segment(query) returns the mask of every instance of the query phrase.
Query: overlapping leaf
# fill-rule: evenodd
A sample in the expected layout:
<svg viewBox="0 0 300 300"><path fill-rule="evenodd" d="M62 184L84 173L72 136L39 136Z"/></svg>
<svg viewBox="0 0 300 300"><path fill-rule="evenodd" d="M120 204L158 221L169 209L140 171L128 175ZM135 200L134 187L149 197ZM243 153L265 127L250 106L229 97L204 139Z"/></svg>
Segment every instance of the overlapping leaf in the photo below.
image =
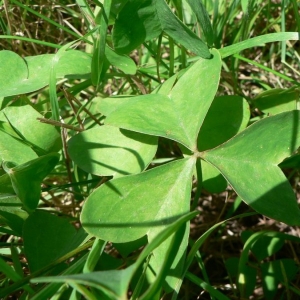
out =
<svg viewBox="0 0 300 300"><path fill-rule="evenodd" d="M288 89L284 89L279 88L270 90L260 93L254 100L254 105L259 109L266 114L270 114L274 115L286 111L297 109L299 105L300 90L296 88Z"/></svg>
<svg viewBox="0 0 300 300"><path fill-rule="evenodd" d="M209 15L203 4L201 0L189 0L187 1L196 15L196 16L206 40L208 44L208 45L212 46L214 42L214 34L212 26L210 20Z"/></svg>
<svg viewBox="0 0 300 300"><path fill-rule="evenodd" d="M14 195L8 195L0 193L0 218L1 222L2 222L11 228L14 232L13 234L21 237L23 232L23 228L24 220L28 217L28 213L21 209L22 205L22 202ZM4 183L1 180L4 176L0 177L0 185Z"/></svg>
<svg viewBox="0 0 300 300"><path fill-rule="evenodd" d="M147 134L166 137L177 141L183 144L192 150L197 150L197 136L218 87L221 65L221 60L217 50L212 50L213 58L208 60L204 59L200 59L193 65L189 69L178 81L168 96L160 94L154 94L122 99L122 105L117 106L115 110L111 111L105 123L123 128Z"/></svg>
<svg viewBox="0 0 300 300"><path fill-rule="evenodd" d="M86 285L101 290L112 299L120 300L121 299L127 299L127 291L130 280L141 264L143 264L146 258L164 241L173 234L178 232L186 222L195 217L199 213L195 212L185 214L176 221L166 228L151 242L143 250L135 263L123 270L115 270L101 271L89 273L62 276L34 278L30 281L35 282L67 282L71 284L74 283L78 286L78 284ZM160 282L164 279L165 274L161 274L158 279L146 292L141 299L153 299L153 295L155 295L160 286ZM172 261L175 254L176 256L176 239L174 239L170 254L166 260L168 264ZM162 270L162 273L166 273L168 270L168 265Z"/></svg>
<svg viewBox="0 0 300 300"><path fill-rule="evenodd" d="M300 111L290 111L266 118L254 124L227 142L216 148L203 153L203 158L210 163L217 167L224 176L243 200L257 211L267 216L286 223L290 225L300 225L300 212L292 189L284 174L277 165L285 158L291 155L300 146Z"/></svg>
<svg viewBox="0 0 300 300"><path fill-rule="evenodd" d="M82 243L86 236L83 230L77 231L68 219L55 216L45 211L36 211L27 218L24 224L24 231L23 235L24 241L24 250L31 272L39 270L48 265L56 259L61 258L62 256L75 249Z"/></svg>
<svg viewBox="0 0 300 300"><path fill-rule="evenodd" d="M21 141L16 139L10 135L2 131L0 131L0 160L3 161L12 161L16 163L17 164L21 164L33 159L37 158L37 154L28 146Z"/></svg>
<svg viewBox="0 0 300 300"><path fill-rule="evenodd" d="M116 20L113 33L113 38L115 49L121 53L128 53L144 42L156 37L164 31L169 35L177 42L181 44L189 50L203 58L208 58L211 56L207 46L201 39L186 26L174 15L169 7L164 0L146 0L142 1L138 0L130 0L124 7L119 14Z"/></svg>
<svg viewBox="0 0 300 300"><path fill-rule="evenodd" d="M41 182L49 173L54 167L57 163L59 159L59 155L56 153L52 153L27 162L23 164L17 165L12 162L3 162L2 166L5 171L9 176L11 180L13 189L18 197L22 202L26 210L31 211L37 208L38 202L40 198L41 188Z"/></svg>
<svg viewBox="0 0 300 300"><path fill-rule="evenodd" d="M0 97L4 97L32 92L42 88L49 84L49 72L54 54L47 54L28 57L24 59L15 53L7 50L2 50L0 53L1 71L0 76ZM81 78L82 76L90 73L90 69L91 57L87 54L83 52L75 50L65 51L65 52L57 65L56 72L57 78L62 78L68 75Z"/></svg>
<svg viewBox="0 0 300 300"><path fill-rule="evenodd" d="M250 115L250 110L247 101L241 97L237 96L221 96L215 98L207 114L198 136L198 149L201 151L213 148L223 143L231 138L246 127L249 121ZM226 189L227 185L226 181L216 168L204 161L202 163L202 173L203 187L207 190L213 193L219 193ZM225 110L227 114L223 114Z"/></svg>
<svg viewBox="0 0 300 300"><path fill-rule="evenodd" d="M58 151L61 147L61 139L60 135L56 129L52 126L47 125L40 122L36 119L44 116L40 115L34 108L28 105L18 107L16 106L11 106L7 107L2 111L6 119L20 138L26 143L32 146L38 153L43 154Z"/></svg>
<svg viewBox="0 0 300 300"><path fill-rule="evenodd" d="M78 134L69 140L68 145L69 154L73 161L80 167L87 172L102 176L111 176L118 177L130 174L138 173L144 170L152 160L156 152L157 146L157 138L153 136L143 135L138 133L120 129L115 127L104 125L106 126L96 127Z"/></svg>
<svg viewBox="0 0 300 300"><path fill-rule="evenodd" d="M124 55L120 55L115 52L110 48L107 45L105 51L105 56L109 63L119 69L126 74L133 75L136 73L137 67L134 61L129 57Z"/></svg>
<svg viewBox="0 0 300 300"><path fill-rule="evenodd" d="M198 150L202 151L214 148L230 139L239 132L247 127L250 117L250 109L248 104L246 100L239 96L228 95L230 96L220 96L215 98L212 103L206 116L198 136Z"/></svg>

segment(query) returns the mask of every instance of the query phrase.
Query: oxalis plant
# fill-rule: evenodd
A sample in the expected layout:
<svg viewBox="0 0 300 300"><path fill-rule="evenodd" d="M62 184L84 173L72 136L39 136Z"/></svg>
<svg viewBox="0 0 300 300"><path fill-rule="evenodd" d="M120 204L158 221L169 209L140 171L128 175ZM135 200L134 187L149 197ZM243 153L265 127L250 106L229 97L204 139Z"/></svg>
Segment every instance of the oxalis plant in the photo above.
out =
<svg viewBox="0 0 300 300"><path fill-rule="evenodd" d="M0 51L1 72L0 77L0 153L2 164L0 172L0 214L3 233L22 238L22 248L12 243L10 247L11 258L1 254L0 269L5 277L0 295L4 297L22 290L22 297L33 299L63 298L78 299L80 294L89 299L159 299L167 293L173 299L178 298L185 277L200 286L217 299L230 299L205 281L188 271L208 235L228 220L216 224L189 246L190 226L189 221L198 215L197 204L203 186L208 190L224 190L228 183L240 198L258 213L292 226L300 226L300 211L292 188L281 167L297 164L299 156L297 150L300 145L300 112L296 109L299 96L298 89L274 90L261 94L255 101L256 107L267 113L262 119L255 119L249 127L250 111L248 102L239 95L217 95L224 58L262 43L300 39L298 32L285 32L264 35L221 48L218 39L218 28L211 23L209 15L201 1L187 1L201 27L202 39L184 24L180 13L176 16L164 0L134 1L108 1L94 1L97 8L93 11L85 1L77 1L90 29L86 36L60 47L57 53L23 57L14 52L6 50ZM144 43L158 37L159 44L164 38L170 47L170 56L174 58L174 43L181 45L182 70L176 73L172 60L165 80L150 93L136 96L100 97L97 91L111 66L127 78L134 77L137 67L128 54ZM262 231L246 237L242 258L226 262L229 275L234 272L239 297L249 297L255 288L256 270L247 264L250 249L260 262L277 252L286 240L299 242L298 238L286 234ZM84 201L79 212L74 211L73 218L61 216L53 210L44 208L39 201L50 202L44 194L56 186L46 187L47 181L56 176L65 168L61 162L73 165L69 176L70 182L75 181L73 192L79 194L77 201ZM292 261L278 261L261 264L266 299L273 299L277 284L293 278L298 270ZM67 120L66 125L60 118L62 105L57 94L63 95L68 101L79 92L92 86L97 93L91 98L93 106L90 110L83 104L78 111L71 105L77 118L84 111L87 115L87 130L79 118ZM159 138L170 140L179 147L182 155L163 161L153 161L159 146ZM25 96L46 87L49 89L49 102L34 104ZM110 244L124 258L121 263L110 261L104 249ZM57 91L57 80L74 82L72 88L62 92ZM80 40L92 45L92 54L74 49ZM24 275L18 251L25 257L29 275ZM62 134L69 130L70 139L66 142L55 126L63 127ZM194 53L193 62L186 67L186 53ZM80 190L77 185L97 182ZM251 4L244 5L245 12L251 11ZM179 1L174 1L177 11L181 11ZM44 112L48 105L51 109L51 115ZM108 35L110 26L114 26L112 36ZM194 200L191 204L192 187L194 187ZM266 251L260 249L267 244L271 245ZM240 218L254 213L248 213L233 218ZM25 9L20 2L12 1ZM107 259L107 267L101 265Z"/></svg>

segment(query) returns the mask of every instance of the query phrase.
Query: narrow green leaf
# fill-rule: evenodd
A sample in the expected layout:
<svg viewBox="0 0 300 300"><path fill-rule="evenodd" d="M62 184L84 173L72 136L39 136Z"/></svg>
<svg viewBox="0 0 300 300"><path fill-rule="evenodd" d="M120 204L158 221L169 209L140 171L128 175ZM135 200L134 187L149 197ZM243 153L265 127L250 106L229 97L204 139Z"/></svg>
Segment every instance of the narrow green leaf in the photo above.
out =
<svg viewBox="0 0 300 300"><path fill-rule="evenodd" d="M88 273L93 272L94 269L103 252L106 245L106 242L102 240L96 238L91 249L87 258L85 264L83 268L83 273Z"/></svg>
<svg viewBox="0 0 300 300"><path fill-rule="evenodd" d="M210 58L211 54L208 48L204 42L174 15L170 8L164 0L155 0L154 5L155 5L156 13L158 17L161 24L161 28L171 37L177 42L184 46L187 49L199 56L203 58Z"/></svg>
<svg viewBox="0 0 300 300"><path fill-rule="evenodd" d="M48 299L57 293L57 292L64 283L50 283L43 288L37 292L35 294L31 299L33 300ZM81 272L88 255L88 253L84 255L78 260L73 264L70 265L67 269L62 272L62 276L63 275L77 274ZM51 298L51 300L57 299L55 298Z"/></svg>
<svg viewBox="0 0 300 300"><path fill-rule="evenodd" d="M168 243L167 242L168 247L164 251L164 259L160 261L161 264L159 269L154 270L157 275L155 280L150 286L146 292L139 298L142 300L150 300L155 299L157 295L159 295L164 283L165 278L172 268L173 276L177 276L173 272L172 265L177 264L179 259L183 257L180 256L178 260L178 246L182 245L182 240L185 239L186 233L186 227L184 224L179 230L174 233L171 237L167 239ZM157 255L157 250L161 248L161 245L153 251L153 256Z"/></svg>
<svg viewBox="0 0 300 300"><path fill-rule="evenodd" d="M198 285L204 289L204 290L209 292L210 296L212 297L212 296L219 300L230 300L230 299L212 286L200 278L189 272L187 272L186 277L188 279L192 282Z"/></svg>
<svg viewBox="0 0 300 300"><path fill-rule="evenodd" d="M51 60L50 64L49 77L49 97L52 115L52 117L55 121L59 121L60 118L59 109L58 99L56 91L56 70L58 63L60 59L63 55L75 42L70 42L58 50Z"/></svg>
<svg viewBox="0 0 300 300"><path fill-rule="evenodd" d="M147 234L153 230L161 230L169 224L173 222L189 209L186 199L190 197L191 187L191 179L193 167L195 162L193 158L188 158L172 162L167 164L145 172L138 175L132 175L109 181L93 192L85 202L81 216L81 221L83 226L87 232L101 239L119 243L131 241L135 240Z"/></svg>
<svg viewBox="0 0 300 300"><path fill-rule="evenodd" d="M49 173L52 170L59 160L59 155L56 153L52 153L27 162L23 164L17 165L12 162L3 162L3 168L10 177L14 191L18 197L22 202L25 208L29 211L34 210L37 206L40 198L41 188L41 182Z"/></svg>
<svg viewBox="0 0 300 300"><path fill-rule="evenodd" d="M45 211L36 211L27 218L24 225L24 231L23 235L24 241L24 250L31 272L37 271L53 262L78 247L86 237L86 233L82 231L76 231L75 227L70 222L68 219L62 218L51 214Z"/></svg>
<svg viewBox="0 0 300 300"><path fill-rule="evenodd" d="M290 111L266 118L255 123L227 142L216 148L203 153L203 158L210 163L217 167L242 199L249 205L257 211L267 216L291 225L300 225L300 212L292 189L284 174L277 165L285 158L291 155L300 145L300 111Z"/></svg>
<svg viewBox="0 0 300 300"><path fill-rule="evenodd" d="M100 82L100 78L102 71L105 58L106 40L107 31L109 19L110 11L112 0L106 0L103 4L101 11L101 18L99 32L97 38L95 39L94 46L94 50L92 59L91 70L91 77L93 85L98 86Z"/></svg>
<svg viewBox="0 0 300 300"><path fill-rule="evenodd" d="M240 52L240 51L254 47L262 46L266 43L282 41L293 40L299 40L300 38L299 33L297 32L282 32L278 33L273 33L267 34L249 39L229 46L219 49L222 58L228 57L229 56Z"/></svg>
<svg viewBox="0 0 300 300"><path fill-rule="evenodd" d="M127 268L122 270L100 271L91 273L65 276L45 277L31 279L32 283L47 282L54 283L59 282L63 283L70 282L75 282L99 289L106 293L112 299L120 300L123 299L127 299L127 291L129 283L133 275L144 261L153 251L157 247L164 241L174 233L178 231L182 226L185 223L196 216L200 212L192 212L185 214L161 232L158 235L152 242L147 245L137 259L136 263ZM175 247L173 250L176 251Z"/></svg>
<svg viewBox="0 0 300 300"><path fill-rule="evenodd" d="M100 271L96 272L64 276L49 277L45 277L37 278L30 280L33 282L63 282L81 284L101 290L110 297L108 299L123 300L127 299L127 289L131 278L135 269L135 263L129 267L125 269L119 270Z"/></svg>
<svg viewBox="0 0 300 300"><path fill-rule="evenodd" d="M226 223L227 221L245 217L253 215L253 213L246 213L248 214L244 214L238 215L234 217L220 222L214 225L208 229L205 233L201 235L193 245L191 249L186 258L183 272L182 273L178 278L176 286L175 286L173 294L172 299L173 300L177 299L178 294L184 278L190 267L198 250L203 244L211 233L220 226Z"/></svg>
<svg viewBox="0 0 300 300"><path fill-rule="evenodd" d="M145 169L150 163L155 155L157 148L157 138L152 136L144 135L138 133L120 129L115 127L104 125L106 126L98 126L80 133L71 138L68 142L68 148L71 159L81 168L87 172L102 176L109 176L120 177L125 175L139 173Z"/></svg>
<svg viewBox="0 0 300 300"><path fill-rule="evenodd" d="M196 15L196 16L206 40L209 46L212 46L214 42L214 34L213 30L208 13L205 8L201 0L189 0L187 1Z"/></svg>
<svg viewBox="0 0 300 300"><path fill-rule="evenodd" d="M148 134L161 136L176 140L194 151L197 149L197 136L218 87L221 65L221 60L218 51L212 50L213 58L208 60L201 58L184 73L170 92L169 96L158 94L153 94L129 98L120 99L115 101L121 101L122 105L117 106L116 110L110 110L105 124L117 126L123 128Z"/></svg>
<svg viewBox="0 0 300 300"><path fill-rule="evenodd" d="M1 273L8 277L10 279L14 281L19 281L17 280L21 279L21 278L16 271L15 272L11 266L9 266L0 256L0 269ZM34 291L31 287L27 286L25 286L24 289L31 294L35 293L34 292Z"/></svg>
<svg viewBox="0 0 300 300"><path fill-rule="evenodd" d="M181 238L178 240L178 236L174 245L174 237L172 236L167 239L153 251L153 256L152 256L149 264L152 272L156 275L153 275L156 283L157 279L157 274L164 272L163 268L166 260L170 254L170 247L176 249L176 253L172 255L172 261L170 269L165 275L161 285L166 292L171 292L174 288L177 283L178 278L182 273L184 266L184 260L188 244L190 229L190 225L188 221L186 226L180 229L181 233ZM153 241L161 230L154 228L149 230L148 237L149 242ZM186 197L184 205L189 206L190 202L190 198ZM148 280L150 277L148 274Z"/></svg>

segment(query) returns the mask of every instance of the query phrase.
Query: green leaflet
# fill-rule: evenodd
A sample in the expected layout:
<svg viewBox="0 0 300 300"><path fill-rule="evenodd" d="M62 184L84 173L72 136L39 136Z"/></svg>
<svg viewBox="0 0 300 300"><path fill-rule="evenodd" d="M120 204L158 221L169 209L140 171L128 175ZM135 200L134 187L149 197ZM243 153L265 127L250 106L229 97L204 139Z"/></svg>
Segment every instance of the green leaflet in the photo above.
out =
<svg viewBox="0 0 300 300"><path fill-rule="evenodd" d="M10 135L2 131L0 131L0 160L3 161L13 161L17 164L21 164L31 160L37 158L37 154L28 146L21 141L16 139Z"/></svg>
<svg viewBox="0 0 300 300"><path fill-rule="evenodd" d="M300 117L300 111L290 111L266 118L254 124L227 142L214 149L204 152L202 157L207 161L219 169L219 170L245 202L260 213L290 225L300 225L300 212L292 189L284 174L277 165L285 158L291 155L300 146L300 133L299 129Z"/></svg>
<svg viewBox="0 0 300 300"><path fill-rule="evenodd" d="M36 111L33 107L29 105L23 106L9 106L2 110L3 113L9 123L22 140L26 143L32 146L34 150L40 154L43 154L51 152L59 151L61 147L61 139L60 135L56 129L52 126L39 122L36 118L42 118L43 116Z"/></svg>
<svg viewBox="0 0 300 300"><path fill-rule="evenodd" d="M7 50L2 50L0 53L1 71L0 78L0 97L4 97L32 92L42 88L49 84L49 72L54 54L49 54L27 57L25 60L15 53ZM66 77L71 74L73 78L81 78L90 73L90 67L91 57L87 54L76 50L64 51L56 67L56 78L61 78Z"/></svg>
<svg viewBox="0 0 300 300"><path fill-rule="evenodd" d="M119 243L131 241L135 240L147 234L150 235L155 234L169 224L173 222L183 214L189 211L189 203L191 188L191 179L193 168L195 161L193 158L188 158L169 163L137 175L132 175L112 180L101 186L91 194L85 202L81 216L81 221L84 228L87 232L101 239Z"/></svg>
<svg viewBox="0 0 300 300"><path fill-rule="evenodd" d="M228 95L226 96L220 96L215 98L212 103L209 109L199 133L198 138L198 150L202 151L214 148L230 139L239 132L247 127L250 117L250 110L249 105L246 100L239 96ZM226 110L226 114L224 113Z"/></svg>
<svg viewBox="0 0 300 300"><path fill-rule="evenodd" d="M239 96L234 96L231 95L227 96L219 96L214 99L198 135L198 149L201 151L213 148L225 142L242 130L246 128L250 117L250 111L249 106L246 100ZM202 173L203 187L207 190L213 193L219 193L225 190L227 186L227 182L217 169L204 161L202 163Z"/></svg>
<svg viewBox="0 0 300 300"><path fill-rule="evenodd" d="M130 98L115 99L112 101L121 101L122 104L118 105L115 110L110 110L106 122L106 124L120 127L126 129L152 135L166 137L177 141L183 144L190 149L195 151L197 148L197 136L209 108L212 102L218 86L221 66L221 60L217 50L212 50L213 58L208 60L201 58L186 71L180 78L168 95L154 94L147 95Z"/></svg>
<svg viewBox="0 0 300 300"><path fill-rule="evenodd" d="M129 57L124 55L120 55L113 51L110 47L106 46L105 51L105 56L109 63L119 69L126 74L133 75L136 73L137 67L134 61Z"/></svg>
<svg viewBox="0 0 300 300"><path fill-rule="evenodd" d="M77 134L68 141L68 150L71 158L78 166L87 172L102 176L109 176L120 177L125 175L138 173L144 170L152 160L157 150L157 138L152 136L144 135L138 133L120 129L115 127L104 125L106 126L98 126Z"/></svg>

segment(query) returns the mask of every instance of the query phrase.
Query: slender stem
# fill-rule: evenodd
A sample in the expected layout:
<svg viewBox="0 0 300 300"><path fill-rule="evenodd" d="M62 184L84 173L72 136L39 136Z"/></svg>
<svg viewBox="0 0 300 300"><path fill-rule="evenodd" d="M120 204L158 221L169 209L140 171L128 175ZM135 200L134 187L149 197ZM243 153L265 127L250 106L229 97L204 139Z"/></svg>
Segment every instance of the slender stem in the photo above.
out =
<svg viewBox="0 0 300 300"><path fill-rule="evenodd" d="M80 132L84 131L84 130L78 127L75 127L75 126L63 123L61 123L61 122L50 119L42 118L38 118L36 119L43 123L49 124L51 125L60 127L69 129Z"/></svg>
<svg viewBox="0 0 300 300"><path fill-rule="evenodd" d="M271 73L285 80L293 83L297 85L300 85L300 83L289 77L276 71L265 66L254 61L243 57L238 54L234 54L233 56L239 59L255 66L259 67L259 68Z"/></svg>
<svg viewBox="0 0 300 300"><path fill-rule="evenodd" d="M77 119L79 125L82 130L84 130L84 126L80 117L78 113L78 111L76 107L74 105L72 101L75 97L65 89L63 87L62 90L66 99L71 107Z"/></svg>
<svg viewBox="0 0 300 300"><path fill-rule="evenodd" d="M171 77L174 73L174 42L173 37L172 39L169 35L169 59L170 63L169 68L169 76Z"/></svg>
<svg viewBox="0 0 300 300"><path fill-rule="evenodd" d="M196 191L191 207L191 211L195 210L198 204L198 201L200 197L202 189L202 174L201 159L197 159L196 163L197 181L197 187Z"/></svg>
<svg viewBox="0 0 300 300"><path fill-rule="evenodd" d="M162 35L161 33L158 39L157 51L156 60L157 77L159 82L161 82L160 73L159 69L160 65L161 49L162 39Z"/></svg>

